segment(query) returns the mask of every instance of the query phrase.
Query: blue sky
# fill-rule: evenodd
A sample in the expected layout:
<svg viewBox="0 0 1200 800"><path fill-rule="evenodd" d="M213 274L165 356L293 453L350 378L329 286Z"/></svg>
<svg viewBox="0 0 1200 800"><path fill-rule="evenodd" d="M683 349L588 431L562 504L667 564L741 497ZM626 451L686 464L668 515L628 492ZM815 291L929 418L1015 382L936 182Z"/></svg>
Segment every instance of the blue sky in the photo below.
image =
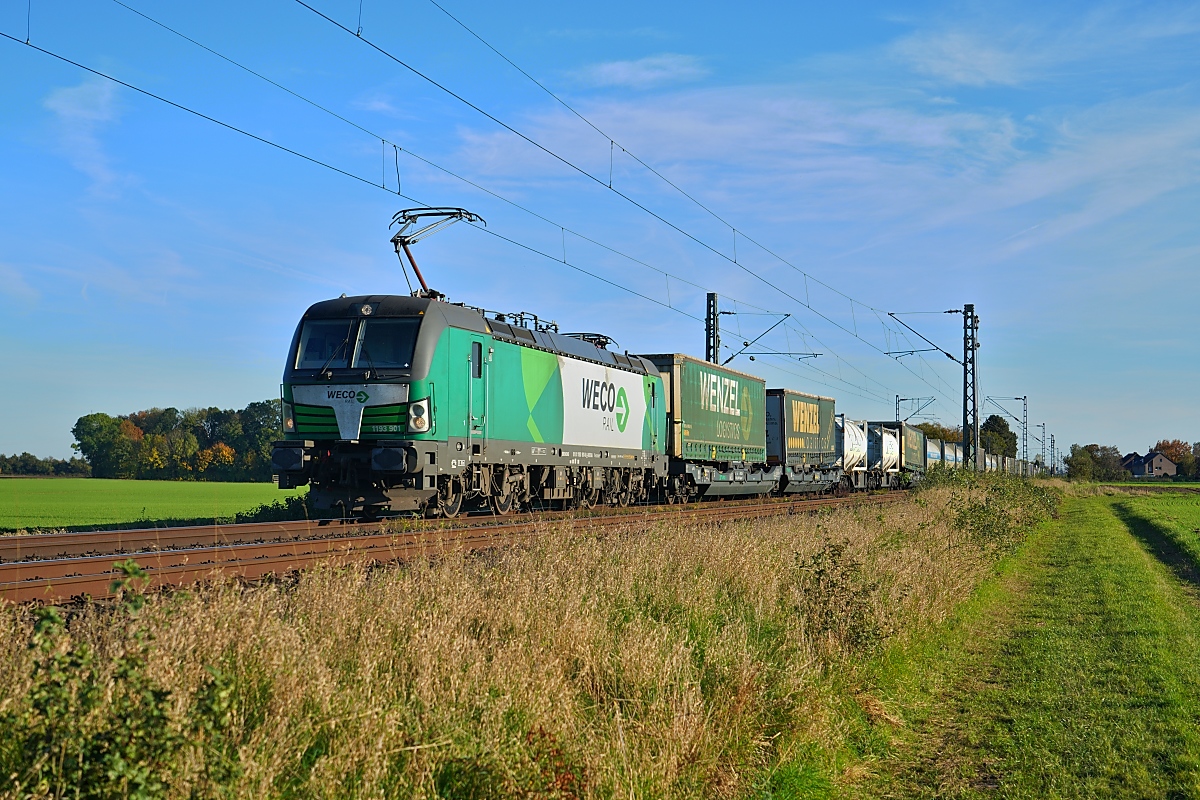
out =
<svg viewBox="0 0 1200 800"><path fill-rule="evenodd" d="M0 408L0 451L67 456L74 419L89 412L125 413L155 405L236 407L277 395L283 357L297 318L310 303L338 294L407 292L388 240L390 215L411 203L396 195L396 160L403 193L427 204L463 206L484 216L490 231L543 252L545 256L461 224L416 246L429 281L456 300L499 310L529 310L570 330L603 330L632 352L703 351L704 290L722 294L727 343L736 346L791 313L761 344L768 350L823 353L805 362L769 356L733 362L778 384L834 396L851 417L891 418L895 396L937 398L931 415L949 424L960 419L961 370L937 352L892 359L881 352L919 347L885 313L940 311L974 302L981 317L981 395L1030 397L1030 423L1046 422L1061 445L1096 441L1142 450L1161 437L1200 440L1200 349L1194 321L1200 285L1200 5L1060 3L771 4L732 14L728 3L497 4L447 0L443 7L566 101L621 147L582 122L428 1L361 3L362 36L586 171L574 171L295 2L187 4L129 0L127 5L349 120L349 124L218 58L111 0L0 3L0 32L36 45L363 178L354 181L9 41L0 40L0 341L6 354ZM935 314L903 318L940 345L961 354L961 317ZM314 7L354 31L360 26L358 1L313 0ZM538 214L538 218L421 161L418 156ZM696 238L686 237L608 189L612 187ZM629 153L654 168L715 215L647 171Z"/></svg>

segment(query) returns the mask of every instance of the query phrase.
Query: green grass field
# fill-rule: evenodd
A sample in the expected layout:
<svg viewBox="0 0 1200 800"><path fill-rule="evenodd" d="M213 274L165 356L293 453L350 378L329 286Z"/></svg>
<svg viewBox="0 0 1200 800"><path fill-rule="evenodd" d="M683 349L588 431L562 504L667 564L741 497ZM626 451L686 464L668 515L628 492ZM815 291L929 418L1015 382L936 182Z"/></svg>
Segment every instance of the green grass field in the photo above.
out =
<svg viewBox="0 0 1200 800"><path fill-rule="evenodd" d="M1200 537L1200 497L1163 494L1149 497L1107 496L1070 498L1058 521L1051 523L1013 559L932 660L911 677L924 691L894 693L908 722L870 794L889 797L1124 798L1200 797L1200 666L1194 656L1200 648L1200 606L1197 602L1197 570L1180 543Z"/></svg>
<svg viewBox="0 0 1200 800"><path fill-rule="evenodd" d="M224 519L305 492L301 490L280 491L274 484L116 480L77 478L37 479L11 478L0 480L0 530L83 528L91 526L110 526Z"/></svg>

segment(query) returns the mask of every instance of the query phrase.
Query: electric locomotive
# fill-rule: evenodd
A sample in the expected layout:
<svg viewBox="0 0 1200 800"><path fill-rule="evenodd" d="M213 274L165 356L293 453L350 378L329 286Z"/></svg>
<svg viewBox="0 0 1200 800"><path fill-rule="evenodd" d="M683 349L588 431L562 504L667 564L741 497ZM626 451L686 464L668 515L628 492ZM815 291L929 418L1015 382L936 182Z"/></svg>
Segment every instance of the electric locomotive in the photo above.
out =
<svg viewBox="0 0 1200 800"><path fill-rule="evenodd" d="M606 503L625 505L646 499L667 474L662 376L649 360L608 350L609 338L598 334L562 334L555 325L525 314L505 315L450 302L428 287L407 246L451 218L473 219L462 209L419 209L398 213L402 228L392 242L407 255L422 287L411 296L376 295L338 298L313 304L304 314L293 337L282 385L284 439L273 446L273 468L283 489L308 484L315 508L351 515L411 511L454 517L466 506L490 507L501 514L533 502L557 502L564 506ZM426 215L442 218L413 233L407 232Z"/></svg>

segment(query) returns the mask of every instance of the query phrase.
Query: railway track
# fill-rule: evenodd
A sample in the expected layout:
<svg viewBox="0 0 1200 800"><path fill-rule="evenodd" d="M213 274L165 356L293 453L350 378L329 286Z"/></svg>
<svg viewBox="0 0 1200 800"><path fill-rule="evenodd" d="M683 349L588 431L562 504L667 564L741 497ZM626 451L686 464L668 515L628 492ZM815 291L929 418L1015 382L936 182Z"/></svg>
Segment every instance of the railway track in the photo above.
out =
<svg viewBox="0 0 1200 800"><path fill-rule="evenodd" d="M842 498L704 503L685 506L659 506L588 515L557 514L531 515L524 518L468 517L449 528L445 522L322 523L306 521L0 537L0 598L6 601L59 603L83 597L110 598L117 563L132 558L149 574L147 588L187 586L207 580L234 577L253 579L299 570L322 563L336 563L400 561L454 551L486 549L520 544L545 531L547 527L568 523L573 530L591 530L662 521L744 519L802 513L836 505L888 503L905 495L899 493Z"/></svg>

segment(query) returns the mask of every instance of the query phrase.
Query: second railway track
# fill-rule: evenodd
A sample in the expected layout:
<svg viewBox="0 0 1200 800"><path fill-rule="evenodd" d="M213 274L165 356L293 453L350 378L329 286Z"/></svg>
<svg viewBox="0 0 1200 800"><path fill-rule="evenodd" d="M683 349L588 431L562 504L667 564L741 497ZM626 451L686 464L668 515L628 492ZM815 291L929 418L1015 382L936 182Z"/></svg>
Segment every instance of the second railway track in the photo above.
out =
<svg viewBox="0 0 1200 800"><path fill-rule="evenodd" d="M399 561L458 550L477 550L519 544L549 527L568 523L574 530L604 528L669 520L747 519L799 513L837 505L887 503L904 495L894 494L792 501L717 503L632 509L619 513L589 515L556 515L518 519L478 517L465 519L455 526L418 525L416 529L393 530L395 523L322 524L308 521L0 537L0 598L6 601L59 603L86 596L98 599L109 597L118 562L132 558L149 574L148 588L187 586L205 580L234 577L251 579L303 569L324 562L342 563Z"/></svg>

